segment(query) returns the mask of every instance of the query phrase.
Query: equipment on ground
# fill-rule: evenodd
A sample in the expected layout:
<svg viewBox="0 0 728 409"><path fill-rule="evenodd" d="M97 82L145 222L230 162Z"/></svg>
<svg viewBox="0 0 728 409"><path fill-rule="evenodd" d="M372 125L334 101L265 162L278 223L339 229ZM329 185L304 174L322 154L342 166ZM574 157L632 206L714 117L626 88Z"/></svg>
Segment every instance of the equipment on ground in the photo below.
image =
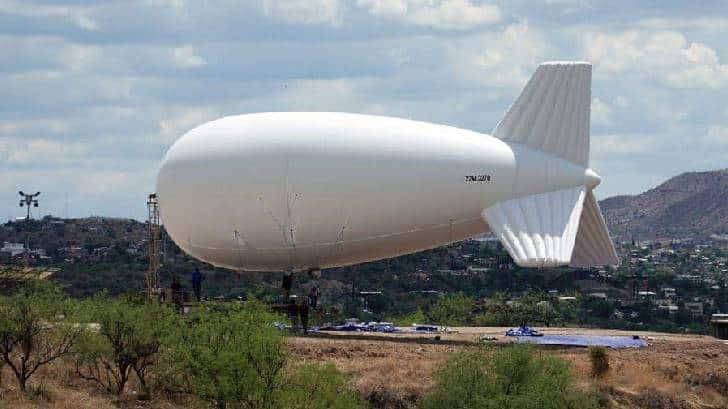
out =
<svg viewBox="0 0 728 409"><path fill-rule="evenodd" d="M507 330L505 336L515 336L520 337L524 336L537 337L543 336L544 334L533 328L526 326L522 326L517 328Z"/></svg>
<svg viewBox="0 0 728 409"><path fill-rule="evenodd" d="M534 267L616 265L619 261L592 190L602 181L589 165L589 138L591 95L591 64L582 62L551 62L541 64L492 135L436 124L378 116L327 112L273 112L225 117L194 128L176 141L166 154L157 178L157 190L168 233L184 251L201 260L238 271L310 271L398 256L493 232L519 266Z"/></svg>

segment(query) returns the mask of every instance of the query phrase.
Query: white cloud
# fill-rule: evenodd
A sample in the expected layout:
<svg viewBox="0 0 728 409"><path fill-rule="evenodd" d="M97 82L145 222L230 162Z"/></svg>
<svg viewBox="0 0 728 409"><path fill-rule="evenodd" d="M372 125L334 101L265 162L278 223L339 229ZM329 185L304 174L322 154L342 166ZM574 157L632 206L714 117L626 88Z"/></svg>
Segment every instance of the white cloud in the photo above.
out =
<svg viewBox="0 0 728 409"><path fill-rule="evenodd" d="M70 163L86 154L89 150L88 146L82 143L76 142L62 142L41 138L22 140L7 138L0 138L0 157L4 157L8 163L32 165L38 163Z"/></svg>
<svg viewBox="0 0 728 409"><path fill-rule="evenodd" d="M507 26L502 32L496 32L470 37L463 39L459 58L454 61L455 65L454 70L460 74L465 74L467 79L476 83L491 86L521 88L536 69L538 64L547 58L551 49L549 44L544 39L543 34L532 28L527 21Z"/></svg>
<svg viewBox="0 0 728 409"><path fill-rule="evenodd" d="M190 108L184 108L176 109L174 113L159 121L159 128L160 140L165 143L171 143L183 134L193 128L215 118L220 116L215 110L206 107Z"/></svg>
<svg viewBox="0 0 728 409"><path fill-rule="evenodd" d="M620 108L628 108L630 105L630 101L626 97L619 95L621 96L616 96L613 101L614 105Z"/></svg>
<svg viewBox="0 0 728 409"><path fill-rule="evenodd" d="M700 18L688 17L682 18L647 18L638 21L636 25L646 28L664 30L687 29L697 29L709 31L723 31L728 25L728 18L722 17L702 17Z"/></svg>
<svg viewBox="0 0 728 409"><path fill-rule="evenodd" d="M60 50L59 55L60 62L67 68L72 71L85 71L97 64L99 60L101 53L100 49L96 46L92 46L73 44L66 44L64 45L59 45Z"/></svg>
<svg viewBox="0 0 728 409"><path fill-rule="evenodd" d="M707 134L704 140L709 143L716 143L722 145L728 145L728 126L724 125L714 125L709 127Z"/></svg>
<svg viewBox="0 0 728 409"><path fill-rule="evenodd" d="M85 30L92 31L96 31L100 29L99 24L89 16L90 12L90 7L48 5L26 2L19 2L11 0L5 0L0 3L0 12L21 16L30 17L59 17L69 19L74 25Z"/></svg>
<svg viewBox="0 0 728 409"><path fill-rule="evenodd" d="M447 30L466 30L481 25L496 23L502 18L499 6L487 4L474 4L469 0L357 0L357 5L366 8L371 15L396 20L408 24Z"/></svg>
<svg viewBox="0 0 728 409"><path fill-rule="evenodd" d="M591 152L593 157L599 159L607 159L611 156L616 155L639 155L639 153L648 151L652 149L655 143L654 137L641 136L629 134L607 134L605 135L592 135L591 140Z"/></svg>
<svg viewBox="0 0 728 409"><path fill-rule="evenodd" d="M612 115L613 111L610 105L600 100L600 99L596 97L592 99L591 108L591 118L592 122L596 124L609 126L613 124Z"/></svg>
<svg viewBox="0 0 728 409"><path fill-rule="evenodd" d="M714 49L705 44L697 42L689 42L682 33L673 31L628 30L620 33L593 33L585 36L584 48L586 56L598 66L599 72L612 73L637 73L649 77L656 77L672 88L711 88L715 89L728 85L728 65L721 64L718 56Z"/></svg>
<svg viewBox="0 0 728 409"><path fill-rule="evenodd" d="M344 8L339 0L263 0L263 11L265 15L276 19L293 23L314 25L315 24L326 24L336 26L340 25Z"/></svg>
<svg viewBox="0 0 728 409"><path fill-rule="evenodd" d="M195 68L205 66L207 63L204 58L198 55L196 49L191 46L185 46L179 47L173 49L171 58L173 63L177 66L181 68Z"/></svg>

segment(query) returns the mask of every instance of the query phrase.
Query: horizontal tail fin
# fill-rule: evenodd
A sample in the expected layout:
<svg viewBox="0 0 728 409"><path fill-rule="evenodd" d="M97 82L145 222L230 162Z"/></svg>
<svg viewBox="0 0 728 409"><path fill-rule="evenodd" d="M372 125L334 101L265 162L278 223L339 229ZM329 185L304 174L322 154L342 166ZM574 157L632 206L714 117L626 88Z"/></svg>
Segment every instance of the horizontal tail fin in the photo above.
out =
<svg viewBox="0 0 728 409"><path fill-rule="evenodd" d="M585 167L589 166L589 137L591 94L591 64L584 62L547 62L540 65L508 112L494 130L493 135L503 140L522 144L537 150L549 152Z"/></svg>
<svg viewBox="0 0 728 409"><path fill-rule="evenodd" d="M515 262L521 267L553 267L569 264L575 243L585 192L584 186L523 197L498 203L484 210L482 215L492 230L504 245Z"/></svg>
<svg viewBox="0 0 728 409"><path fill-rule="evenodd" d="M593 192L589 191L586 196L579 224L579 228L576 238L576 242L570 265L576 267L587 267L603 265L619 265L619 260L612 241L609 235L607 227Z"/></svg>

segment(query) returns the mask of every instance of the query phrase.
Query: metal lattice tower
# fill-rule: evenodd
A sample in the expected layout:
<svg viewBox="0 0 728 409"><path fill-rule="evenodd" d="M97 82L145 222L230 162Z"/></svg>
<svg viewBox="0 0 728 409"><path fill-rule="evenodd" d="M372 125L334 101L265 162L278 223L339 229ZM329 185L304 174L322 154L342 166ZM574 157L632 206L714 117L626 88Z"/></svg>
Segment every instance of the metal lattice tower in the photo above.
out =
<svg viewBox="0 0 728 409"><path fill-rule="evenodd" d="M27 222L29 222L31 217L31 206L38 207L38 202L37 198L41 192L37 192L33 194L27 194L22 191L18 191L21 198L19 205L21 207L25 206L27 209L27 214L25 220ZM30 265L30 246L29 242L30 238L30 232L29 230L26 236L25 253L25 266L27 269Z"/></svg>
<svg viewBox="0 0 728 409"><path fill-rule="evenodd" d="M159 290L159 277L161 246L161 234L160 217L158 203L156 193L152 193L148 197L147 205L148 209L148 245L149 267L146 277L146 286L147 294L151 299Z"/></svg>

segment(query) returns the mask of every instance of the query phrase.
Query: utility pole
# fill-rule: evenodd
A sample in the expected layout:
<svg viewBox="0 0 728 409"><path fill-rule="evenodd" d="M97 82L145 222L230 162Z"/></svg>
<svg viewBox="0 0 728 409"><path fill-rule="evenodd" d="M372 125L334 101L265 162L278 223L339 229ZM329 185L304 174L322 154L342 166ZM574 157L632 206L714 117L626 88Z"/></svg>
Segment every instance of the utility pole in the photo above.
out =
<svg viewBox="0 0 728 409"><path fill-rule="evenodd" d="M149 266L146 278L146 286L147 294L150 299L159 291L159 271L160 267L161 233L159 209L156 193L153 193L148 196L147 204L148 212L148 246Z"/></svg>
<svg viewBox="0 0 728 409"><path fill-rule="evenodd" d="M37 192L34 194L25 194L22 190L18 192L21 197L19 204L20 208L24 206L27 208L27 212L25 220L26 225L29 229L28 222L30 221L31 213L31 206L38 207L38 202L37 198L41 192ZM30 232L29 230L26 234L25 253L25 267L28 268L30 267L30 248L29 244Z"/></svg>

